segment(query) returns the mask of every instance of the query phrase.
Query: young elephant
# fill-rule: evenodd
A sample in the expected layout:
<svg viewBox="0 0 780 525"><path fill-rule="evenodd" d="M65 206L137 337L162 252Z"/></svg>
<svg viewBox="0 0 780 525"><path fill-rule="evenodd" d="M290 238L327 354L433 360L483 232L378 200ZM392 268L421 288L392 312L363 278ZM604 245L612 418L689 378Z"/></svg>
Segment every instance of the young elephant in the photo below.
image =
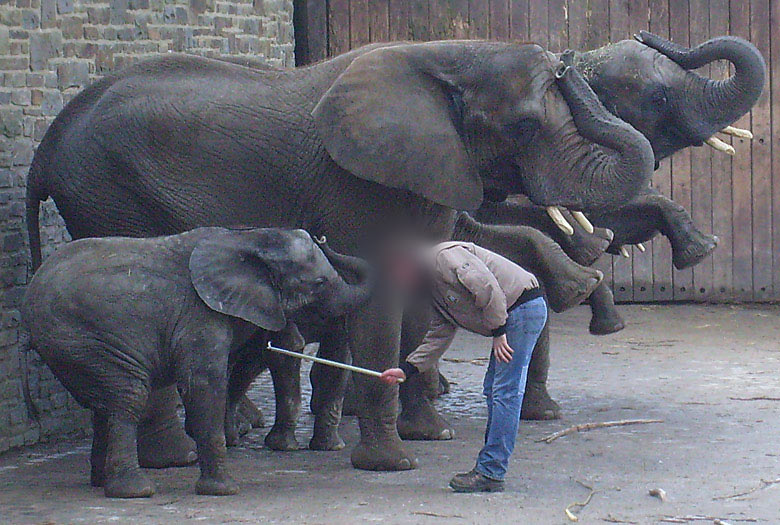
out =
<svg viewBox="0 0 780 525"><path fill-rule="evenodd" d="M193 230L179 235L147 239L123 238L85 239L70 243L50 257L35 275L28 287L22 311L31 344L78 402L93 411L92 485L103 486L107 497L147 497L155 491L152 484L139 468L136 449L136 428L151 391L175 384L185 405L187 431L196 443L202 476L195 486L199 494L224 495L237 493L238 487L227 472L224 426L229 381L240 383L240 368L234 361L247 353L247 342L256 348L287 325L287 316L306 306L326 318L342 316L369 298L369 279L349 285L336 269L355 270L330 261L304 230L258 229L230 229L210 227ZM365 265L364 261L349 258L354 265ZM364 266L357 274L368 276Z"/></svg>

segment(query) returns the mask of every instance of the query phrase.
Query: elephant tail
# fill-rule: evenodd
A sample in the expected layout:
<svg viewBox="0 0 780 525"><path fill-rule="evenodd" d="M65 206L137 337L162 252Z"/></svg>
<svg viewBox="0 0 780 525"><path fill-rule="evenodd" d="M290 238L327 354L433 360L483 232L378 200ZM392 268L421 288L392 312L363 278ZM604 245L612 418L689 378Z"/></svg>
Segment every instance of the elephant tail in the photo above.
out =
<svg viewBox="0 0 780 525"><path fill-rule="evenodd" d="M24 326L20 331L19 336L19 363L21 374L21 383L24 402L30 419L40 424L40 411L33 401L29 381L29 353L32 348L30 334Z"/></svg>
<svg viewBox="0 0 780 525"><path fill-rule="evenodd" d="M32 271L34 272L41 266L42 259L40 229L39 228L39 211L40 203L48 198L48 194L41 184L41 172L40 163L36 161L38 156L37 154L29 170L26 191L26 220L30 251L31 255Z"/></svg>

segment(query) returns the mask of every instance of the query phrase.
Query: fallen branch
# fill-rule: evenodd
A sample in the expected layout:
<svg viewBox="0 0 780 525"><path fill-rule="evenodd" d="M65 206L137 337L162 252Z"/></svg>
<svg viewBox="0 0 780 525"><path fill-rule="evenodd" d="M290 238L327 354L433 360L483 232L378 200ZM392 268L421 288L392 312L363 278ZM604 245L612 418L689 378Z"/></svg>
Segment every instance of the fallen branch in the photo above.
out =
<svg viewBox="0 0 780 525"><path fill-rule="evenodd" d="M590 491L586 499L582 502L575 502L569 505L565 509L565 513L568 519L573 522L578 522L579 518L572 512L573 508L578 507L580 511L589 504L596 491L590 486L578 481L579 484L584 487Z"/></svg>
<svg viewBox="0 0 780 525"><path fill-rule="evenodd" d="M780 401L780 397L758 396L753 397L747 397L743 398L739 397L729 397L730 400L741 401L762 401L760 400L769 401Z"/></svg>
<svg viewBox="0 0 780 525"><path fill-rule="evenodd" d="M422 511L415 511L411 514L417 515L433 517L448 518L456 518L463 519L463 516L455 514L440 514L432 512Z"/></svg>
<svg viewBox="0 0 780 525"><path fill-rule="evenodd" d="M744 492L723 496L714 497L713 501L732 499L741 498L763 489L767 488L770 486L780 483L780 478L772 480L760 480L760 485L753 488Z"/></svg>
<svg viewBox="0 0 780 525"><path fill-rule="evenodd" d="M685 516L667 516L659 520L660 522L669 523L687 523L697 521L706 521L727 523L727 519L734 522L748 522L753 523L759 521L755 518L723 518L715 516L697 515L689 515Z"/></svg>
<svg viewBox="0 0 780 525"><path fill-rule="evenodd" d="M664 421L660 419L631 419L629 420L623 420L592 423L579 424L554 433L540 439L536 440L536 442L544 442L548 444L561 437L569 435L578 432L601 428L614 427L640 424L661 423Z"/></svg>
<svg viewBox="0 0 780 525"><path fill-rule="evenodd" d="M652 488L654 489L650 489L648 493L650 496L657 497L660 501L665 502L667 499L666 493L663 489L659 488Z"/></svg>

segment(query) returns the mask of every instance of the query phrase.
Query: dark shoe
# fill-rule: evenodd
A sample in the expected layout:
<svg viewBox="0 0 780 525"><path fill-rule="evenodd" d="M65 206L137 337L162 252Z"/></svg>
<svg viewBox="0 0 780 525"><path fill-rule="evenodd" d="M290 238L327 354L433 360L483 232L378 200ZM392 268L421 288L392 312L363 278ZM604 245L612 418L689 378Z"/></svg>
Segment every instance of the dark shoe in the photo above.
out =
<svg viewBox="0 0 780 525"><path fill-rule="evenodd" d="M504 492L504 482L491 479L479 473L474 469L470 472L455 475L448 485L457 493L493 492Z"/></svg>

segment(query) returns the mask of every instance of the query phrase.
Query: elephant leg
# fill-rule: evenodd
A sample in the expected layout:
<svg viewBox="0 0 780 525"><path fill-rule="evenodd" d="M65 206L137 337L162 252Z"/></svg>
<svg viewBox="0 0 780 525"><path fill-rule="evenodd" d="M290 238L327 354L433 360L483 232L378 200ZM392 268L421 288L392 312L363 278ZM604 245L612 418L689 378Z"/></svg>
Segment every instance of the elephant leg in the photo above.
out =
<svg viewBox="0 0 780 525"><path fill-rule="evenodd" d="M250 428L255 429L263 428L265 424L264 417L261 410L245 395L241 397L238 403L238 413L250 426Z"/></svg>
<svg viewBox="0 0 780 525"><path fill-rule="evenodd" d="M521 418L528 420L547 420L558 419L562 416L560 407L550 396L547 390L547 382L550 362L549 327L549 317L535 345L529 366L521 413Z"/></svg>
<svg viewBox="0 0 780 525"><path fill-rule="evenodd" d="M404 447L396 428L398 397L397 386L386 385L375 378L354 373L353 378L358 400L358 414L361 440L351 453L351 464L356 468L368 470L405 470L416 468L418 462ZM369 302L351 315L349 330L349 345L355 366L377 370L384 370L398 366L399 346L401 323L401 308L396 299L390 296L390 292L380 287Z"/></svg>
<svg viewBox="0 0 780 525"><path fill-rule="evenodd" d="M295 358L267 351L265 358L272 376L275 394L275 405L276 409L274 424L265 438L265 444L269 449L279 451L294 451L302 448L296 439L295 432L300 411L301 402L300 379L300 360Z"/></svg>
<svg viewBox="0 0 780 525"><path fill-rule="evenodd" d="M245 400L254 408L254 404L245 396L247 391L257 376L265 370L266 362L263 357L263 352L267 339L264 333L251 339L240 349L236 353L229 367L230 371L227 390L227 398L224 422L224 429L227 446L238 446L240 436L245 434L253 427L240 413L239 408Z"/></svg>
<svg viewBox="0 0 780 525"><path fill-rule="evenodd" d="M414 376L400 385L399 390L399 397L401 404L401 410L397 424L398 432L402 439L409 440L448 440L454 438L454 431L451 426L436 410L431 401L438 395L439 383L439 372L437 366L427 371ZM421 301L405 310L401 339L401 359L405 359L421 342L428 328L430 320L430 307L427 301Z"/></svg>
<svg viewBox="0 0 780 525"><path fill-rule="evenodd" d="M589 298L592 315L589 327L590 333L596 335L605 335L617 332L621 330L625 327L625 322L615 306L613 294L609 287L606 283L602 282L593 292Z"/></svg>
<svg viewBox="0 0 780 525"><path fill-rule="evenodd" d="M113 414L98 422L106 429L106 445L104 467L104 481L103 486L106 497L119 498L127 498L150 497L154 492L154 485L141 470L139 466L136 445L138 422L125 415Z"/></svg>
<svg viewBox="0 0 780 525"><path fill-rule="evenodd" d="M140 465L145 468L158 468L179 467L191 465L197 461L197 456L194 443L184 431L178 417L177 412L179 398L174 387L167 387L162 389L151 392L145 415L139 424L138 435L138 456Z"/></svg>
<svg viewBox="0 0 780 525"><path fill-rule="evenodd" d="M312 394L310 408L315 417L313 436L309 443L309 448L313 450L332 451L344 449L345 444L339 434L338 429L341 420L344 397L348 382L350 378L349 372L338 368L325 366L316 363L312 366L310 377L312 388ZM318 356L341 362L347 362L350 356L346 332L341 328L321 338Z"/></svg>
<svg viewBox="0 0 780 525"><path fill-rule="evenodd" d="M108 427L108 418L103 414L93 411L92 415L93 437L90 462L91 464L91 471L90 482L93 487L102 487L105 483L105 466L107 449Z"/></svg>
<svg viewBox="0 0 780 525"><path fill-rule="evenodd" d="M218 345L214 345L214 350L207 352L196 352L197 356L188 377L179 378L178 387L184 404L186 417L185 427L187 432L196 442L201 474L196 486L196 493L204 495L229 495L238 493L238 486L228 473L227 464L227 453L224 429L228 385L227 368L227 348L223 349ZM210 359L205 356L221 355L224 349L225 359ZM207 335L201 339L208 342Z"/></svg>

